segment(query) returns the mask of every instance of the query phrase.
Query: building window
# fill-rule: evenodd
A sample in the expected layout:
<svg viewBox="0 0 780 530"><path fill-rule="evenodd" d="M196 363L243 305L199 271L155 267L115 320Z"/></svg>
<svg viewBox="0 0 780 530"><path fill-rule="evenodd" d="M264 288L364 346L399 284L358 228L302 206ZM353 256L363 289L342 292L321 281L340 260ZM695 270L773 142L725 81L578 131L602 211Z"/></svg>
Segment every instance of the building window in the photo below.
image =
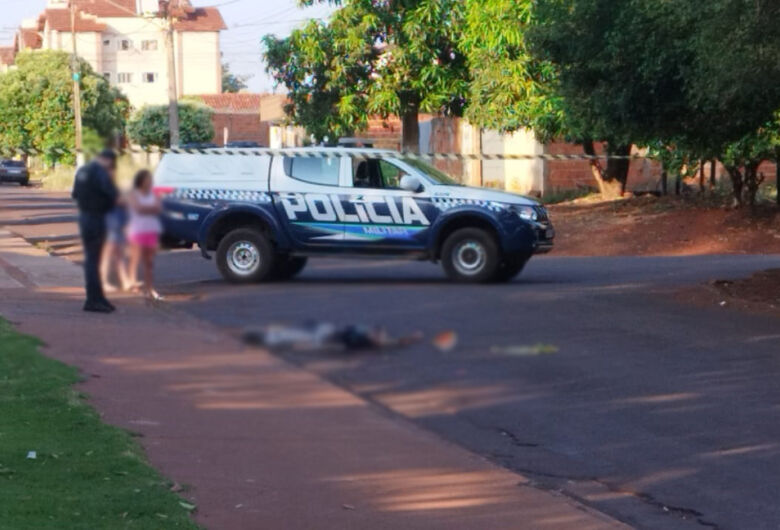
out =
<svg viewBox="0 0 780 530"><path fill-rule="evenodd" d="M132 73L118 73L117 76L117 82L121 84L132 83Z"/></svg>
<svg viewBox="0 0 780 530"><path fill-rule="evenodd" d="M106 46L110 46L111 42L111 40L110 39L106 39L103 41L103 45Z"/></svg>
<svg viewBox="0 0 780 530"><path fill-rule="evenodd" d="M112 75L108 72L104 72L103 75L104 79L105 79L110 82L111 76Z"/></svg>
<svg viewBox="0 0 780 530"><path fill-rule="evenodd" d="M123 39L119 41L119 49L125 51L130 50L132 46L132 42L131 41L126 39Z"/></svg>
<svg viewBox="0 0 780 530"><path fill-rule="evenodd" d="M158 41L156 40L143 40L141 44L141 46L142 50L147 51L156 51L158 48Z"/></svg>
<svg viewBox="0 0 780 530"><path fill-rule="evenodd" d="M157 81L158 74L156 73L147 72L142 74L142 79L144 83L153 83Z"/></svg>

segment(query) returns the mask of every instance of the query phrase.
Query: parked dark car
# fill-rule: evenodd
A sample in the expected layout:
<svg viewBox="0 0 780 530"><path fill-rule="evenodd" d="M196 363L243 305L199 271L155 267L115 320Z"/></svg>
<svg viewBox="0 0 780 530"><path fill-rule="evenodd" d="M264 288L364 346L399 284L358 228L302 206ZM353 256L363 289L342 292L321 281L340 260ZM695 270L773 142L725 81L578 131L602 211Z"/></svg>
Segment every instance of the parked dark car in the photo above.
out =
<svg viewBox="0 0 780 530"><path fill-rule="evenodd" d="M4 159L6 160L0 160L0 182L16 182L23 186L29 185L29 172L24 161L12 160Z"/></svg>

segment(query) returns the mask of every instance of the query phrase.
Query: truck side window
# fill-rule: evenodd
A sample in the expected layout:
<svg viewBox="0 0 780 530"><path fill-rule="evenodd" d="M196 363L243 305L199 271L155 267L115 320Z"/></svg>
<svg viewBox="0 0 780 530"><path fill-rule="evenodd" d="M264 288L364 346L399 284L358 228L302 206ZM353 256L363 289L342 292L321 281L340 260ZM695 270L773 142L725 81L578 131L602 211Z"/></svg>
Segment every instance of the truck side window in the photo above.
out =
<svg viewBox="0 0 780 530"><path fill-rule="evenodd" d="M400 189L400 180L404 173L402 170L384 159L353 159L353 187L358 188L381 189Z"/></svg>
<svg viewBox="0 0 780 530"><path fill-rule="evenodd" d="M296 158L289 157L284 159L284 171L289 177L306 182L317 185L338 186L339 182L340 166L340 159L335 157L312 158L294 157Z"/></svg>

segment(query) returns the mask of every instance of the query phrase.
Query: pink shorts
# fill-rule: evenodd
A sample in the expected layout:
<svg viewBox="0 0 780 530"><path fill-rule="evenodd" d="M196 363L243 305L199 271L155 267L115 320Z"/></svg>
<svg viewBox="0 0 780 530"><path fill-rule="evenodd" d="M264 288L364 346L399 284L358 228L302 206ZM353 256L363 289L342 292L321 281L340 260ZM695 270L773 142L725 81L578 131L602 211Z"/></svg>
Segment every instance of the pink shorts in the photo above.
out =
<svg viewBox="0 0 780 530"><path fill-rule="evenodd" d="M159 234L152 232L147 233L137 233L129 235L129 241L133 244L137 245L143 248L152 249L158 248L159 244Z"/></svg>

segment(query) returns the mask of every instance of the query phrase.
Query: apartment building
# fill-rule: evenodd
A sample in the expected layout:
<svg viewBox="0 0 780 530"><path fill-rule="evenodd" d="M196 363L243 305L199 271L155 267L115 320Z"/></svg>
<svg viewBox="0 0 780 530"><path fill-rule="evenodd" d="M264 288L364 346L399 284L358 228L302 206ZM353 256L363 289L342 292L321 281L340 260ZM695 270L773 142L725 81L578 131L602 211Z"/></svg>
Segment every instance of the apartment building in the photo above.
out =
<svg viewBox="0 0 780 530"><path fill-rule="evenodd" d="M17 52L28 49L39 49L71 51L75 34L78 55L90 63L93 68L124 93L135 108L151 104L162 104L168 102L168 73L165 43L165 21L155 15L159 11L158 0L49 0L45 10L35 19L24 21L17 33L12 47L0 48L0 71L12 67L12 60ZM220 31L227 28L217 7L193 7L188 0L171 0L171 12L174 16L174 44L175 72L179 96L221 93L221 75ZM70 10L70 2L75 2L76 12L75 25L72 29Z"/></svg>

